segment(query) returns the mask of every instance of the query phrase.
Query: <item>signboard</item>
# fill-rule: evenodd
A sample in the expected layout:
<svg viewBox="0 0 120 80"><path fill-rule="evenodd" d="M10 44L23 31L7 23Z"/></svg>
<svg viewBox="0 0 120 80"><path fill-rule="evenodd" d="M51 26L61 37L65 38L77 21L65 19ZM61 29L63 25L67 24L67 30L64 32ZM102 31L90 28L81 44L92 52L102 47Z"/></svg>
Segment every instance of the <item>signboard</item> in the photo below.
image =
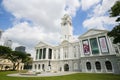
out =
<svg viewBox="0 0 120 80"><path fill-rule="evenodd" d="M83 40L83 48L84 54L90 54L90 50L88 40Z"/></svg>
<svg viewBox="0 0 120 80"><path fill-rule="evenodd" d="M100 37L99 39L101 51L103 53L108 53L108 49L106 41L106 38L104 37Z"/></svg>
<svg viewBox="0 0 120 80"><path fill-rule="evenodd" d="M96 38L91 38L93 39L90 39L91 48L92 52L92 54L98 54L99 52L99 50L97 40Z"/></svg>

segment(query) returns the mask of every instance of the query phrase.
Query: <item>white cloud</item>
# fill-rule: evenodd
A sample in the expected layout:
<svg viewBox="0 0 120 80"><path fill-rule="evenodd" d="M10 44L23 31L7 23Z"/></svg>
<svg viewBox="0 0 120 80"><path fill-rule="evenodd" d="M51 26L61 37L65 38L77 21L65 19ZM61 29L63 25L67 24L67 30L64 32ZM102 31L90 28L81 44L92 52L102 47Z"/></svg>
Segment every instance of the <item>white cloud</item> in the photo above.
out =
<svg viewBox="0 0 120 80"><path fill-rule="evenodd" d="M77 10L80 5L79 1L77 0L69 0L71 1L65 0L3 0L2 4L6 10L10 12L15 18L13 23L14 25L10 28L6 30L5 31L3 35L4 37L8 37L10 39L14 41L13 47L15 47L19 45L23 45L27 47L27 51L32 52L34 55L34 50L33 50L36 44L40 41L45 41L49 43L56 44L60 41L60 27L61 17L67 12L67 13L73 15L71 16L75 16L75 14ZM65 10L66 4L69 8L69 10L68 11ZM73 12L70 11L72 10ZM21 21L23 22L20 22ZM29 21L31 22L28 22Z"/></svg>
<svg viewBox="0 0 120 80"><path fill-rule="evenodd" d="M32 0L4 0L3 3L4 7L10 12L18 19L24 19L24 18L29 20L33 22L35 24L37 24L41 26L44 26L44 29L48 28L46 29L48 29L47 32L51 31L55 31L59 28L58 27L54 25L54 21L58 20L59 19L63 16L64 12L65 1L63 0L56 0L58 1L54 0L51 1L47 0L34 0L36 1ZM52 26L52 30L51 28Z"/></svg>
<svg viewBox="0 0 120 80"><path fill-rule="evenodd" d="M84 27L88 29L92 28L103 29L111 29L109 28L114 27L110 25L115 25L116 24L115 21L116 18L110 18L109 16L109 12L108 12L110 9L114 4L117 0L102 0L102 2L97 3L99 4L94 5L93 9L89 12L88 13L88 17L85 21L84 19L83 26Z"/></svg>
<svg viewBox="0 0 120 80"><path fill-rule="evenodd" d="M71 16L75 16L76 15L76 11L80 8L80 1L78 0L66 0L66 12L70 14Z"/></svg>
<svg viewBox="0 0 120 80"><path fill-rule="evenodd" d="M106 14L106 11L107 13L117 0L103 0L101 5L100 3L96 6L95 7L93 11L93 15L96 16L101 16Z"/></svg>
<svg viewBox="0 0 120 80"><path fill-rule="evenodd" d="M101 29L106 29L107 28L108 29L109 28L108 25L112 25L115 24L115 19L117 18L111 18L107 16L103 16L99 17L91 17L91 18L86 20L83 22L83 26L88 29L94 28Z"/></svg>
<svg viewBox="0 0 120 80"><path fill-rule="evenodd" d="M54 33L50 32L49 33L45 33L41 27L39 26L32 26L32 27L26 22L22 22L24 23L21 23L14 25L14 27L8 29L3 33L3 37L6 37L7 35L7 38L12 40L14 43L13 42L13 47L21 45L25 45L25 46L29 48L27 49L34 49L35 45L40 41L44 41L49 42L55 44L57 44L53 42L58 42L59 40L60 35L59 32ZM55 37L56 35L56 39Z"/></svg>
<svg viewBox="0 0 120 80"><path fill-rule="evenodd" d="M91 8L93 6L100 2L102 0L81 0L82 11L83 10L87 10Z"/></svg>

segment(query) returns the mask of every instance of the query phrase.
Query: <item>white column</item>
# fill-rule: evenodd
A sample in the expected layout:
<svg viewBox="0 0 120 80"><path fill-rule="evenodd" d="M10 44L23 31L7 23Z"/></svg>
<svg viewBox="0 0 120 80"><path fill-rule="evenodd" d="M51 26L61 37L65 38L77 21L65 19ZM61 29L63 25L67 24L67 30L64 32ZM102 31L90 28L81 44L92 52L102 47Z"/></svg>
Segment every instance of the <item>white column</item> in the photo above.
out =
<svg viewBox="0 0 120 80"><path fill-rule="evenodd" d="M90 52L90 55L93 56L91 47L90 40L89 38L88 40Z"/></svg>
<svg viewBox="0 0 120 80"><path fill-rule="evenodd" d="M39 49L36 49L35 61L36 60L38 59L38 54L37 50Z"/></svg>
<svg viewBox="0 0 120 80"><path fill-rule="evenodd" d="M100 54L98 55L102 55L100 46L99 42L98 37L96 37L98 45L99 52Z"/></svg>
<svg viewBox="0 0 120 80"><path fill-rule="evenodd" d="M42 47L41 59L43 59L43 49Z"/></svg>
<svg viewBox="0 0 120 80"><path fill-rule="evenodd" d="M53 53L54 50L52 48L52 59L56 59L54 57L54 51Z"/></svg>
<svg viewBox="0 0 120 80"><path fill-rule="evenodd" d="M83 48L83 44L81 39L79 43L80 47L80 51L79 49L80 53L79 52L80 56L81 57L85 56L84 53Z"/></svg>
<svg viewBox="0 0 120 80"><path fill-rule="evenodd" d="M39 60L40 50L39 48L38 51L37 60Z"/></svg>
<svg viewBox="0 0 120 80"><path fill-rule="evenodd" d="M36 63L36 71L38 71L38 63Z"/></svg>
<svg viewBox="0 0 120 80"><path fill-rule="evenodd" d="M46 48L46 59L48 59L48 49L50 48Z"/></svg>
<svg viewBox="0 0 120 80"><path fill-rule="evenodd" d="M105 37L106 39L106 43L108 47L109 52L110 54L114 54L115 53L114 49L113 44L109 37L107 35Z"/></svg>
<svg viewBox="0 0 120 80"><path fill-rule="evenodd" d="M35 71L35 64L33 62L32 66L32 70Z"/></svg>
<svg viewBox="0 0 120 80"><path fill-rule="evenodd" d="M42 64L40 64L40 71L42 71Z"/></svg>
<svg viewBox="0 0 120 80"><path fill-rule="evenodd" d="M63 60L64 53L63 52L63 47L61 47L59 51L61 61L62 60Z"/></svg>

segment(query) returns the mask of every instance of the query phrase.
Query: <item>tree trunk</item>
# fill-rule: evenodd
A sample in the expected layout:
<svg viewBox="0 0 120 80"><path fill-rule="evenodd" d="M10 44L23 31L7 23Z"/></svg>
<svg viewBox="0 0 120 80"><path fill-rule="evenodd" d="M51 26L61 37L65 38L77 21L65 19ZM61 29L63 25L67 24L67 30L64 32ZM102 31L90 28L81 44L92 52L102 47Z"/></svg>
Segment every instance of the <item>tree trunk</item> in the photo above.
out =
<svg viewBox="0 0 120 80"><path fill-rule="evenodd" d="M16 69L16 66L14 61L13 63L13 71L17 70Z"/></svg>
<svg viewBox="0 0 120 80"><path fill-rule="evenodd" d="M3 65L1 65L1 71L3 69Z"/></svg>

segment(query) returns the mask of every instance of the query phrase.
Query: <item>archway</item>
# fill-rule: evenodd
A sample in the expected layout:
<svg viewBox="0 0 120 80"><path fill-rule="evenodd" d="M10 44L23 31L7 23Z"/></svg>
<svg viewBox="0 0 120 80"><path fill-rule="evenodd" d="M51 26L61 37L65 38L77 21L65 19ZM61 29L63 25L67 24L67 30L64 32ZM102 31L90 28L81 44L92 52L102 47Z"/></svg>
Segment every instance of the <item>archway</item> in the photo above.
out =
<svg viewBox="0 0 120 80"><path fill-rule="evenodd" d="M106 68L108 71L112 71L112 65L110 61L107 61L105 62Z"/></svg>
<svg viewBox="0 0 120 80"><path fill-rule="evenodd" d="M64 71L69 71L69 66L70 65L66 64L64 66Z"/></svg>
<svg viewBox="0 0 120 80"><path fill-rule="evenodd" d="M91 70L91 63L90 62L86 62L86 64L87 70Z"/></svg>

